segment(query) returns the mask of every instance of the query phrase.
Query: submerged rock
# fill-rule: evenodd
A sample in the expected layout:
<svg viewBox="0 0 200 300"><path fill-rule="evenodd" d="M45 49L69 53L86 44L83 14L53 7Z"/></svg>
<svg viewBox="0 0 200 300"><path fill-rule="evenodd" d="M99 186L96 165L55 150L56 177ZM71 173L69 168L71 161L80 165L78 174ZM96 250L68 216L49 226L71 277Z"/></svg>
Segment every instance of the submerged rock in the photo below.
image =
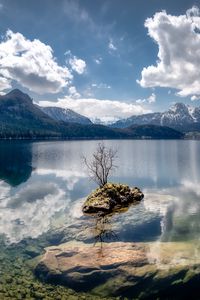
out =
<svg viewBox="0 0 200 300"><path fill-rule="evenodd" d="M139 246L132 243L127 243L119 242L102 244L101 247L95 247L90 244L86 244L79 242L72 243L68 242L55 247L50 247L46 248L46 252L38 264L35 269L35 274L41 279L47 282L59 283L77 290L92 290L94 287L104 283L105 281L118 275L121 267L123 268L126 266L130 268L143 266L148 263L147 257L145 253L145 245Z"/></svg>
<svg viewBox="0 0 200 300"><path fill-rule="evenodd" d="M194 290L199 291L200 269L200 248L194 248L194 243L183 243L177 242L159 243L155 242L149 243L126 243L122 242L106 243L100 244L99 247L79 242L70 242L59 245L46 248L46 253L41 257L39 262L35 268L35 274L42 280L49 283L60 284L72 288L77 291L87 291L92 294L106 297L111 296L124 296L130 299L137 299L188 299L188 297Z"/></svg>
<svg viewBox="0 0 200 300"><path fill-rule="evenodd" d="M86 213L90 214L102 212L103 213L110 213L114 211L128 206L132 203L134 203L142 200L144 196L140 189L136 187L132 188L131 189L128 185L112 183L106 183L102 188L98 188L93 192L89 195L84 204L82 209L84 213Z"/></svg>

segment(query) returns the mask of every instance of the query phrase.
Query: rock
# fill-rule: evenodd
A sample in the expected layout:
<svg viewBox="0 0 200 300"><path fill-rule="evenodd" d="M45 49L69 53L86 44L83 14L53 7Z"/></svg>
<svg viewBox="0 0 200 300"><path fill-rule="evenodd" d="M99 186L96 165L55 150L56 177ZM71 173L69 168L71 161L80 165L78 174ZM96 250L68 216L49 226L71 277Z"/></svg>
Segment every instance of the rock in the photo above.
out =
<svg viewBox="0 0 200 300"><path fill-rule="evenodd" d="M126 243L122 242L104 243L97 246L80 242L69 242L56 246L48 247L45 254L35 268L35 274L44 281L49 283L60 284L72 288L77 291L88 291L93 294L105 297L112 296L124 296L130 299L134 296L139 299L155 299L160 297L162 299L188 299L188 294L194 289L199 287L200 273L200 261L199 248L194 248L194 244L190 243L170 242L159 243L155 242L149 243ZM179 294L180 298L172 297L175 293ZM187 298L181 297L187 294Z"/></svg>
<svg viewBox="0 0 200 300"><path fill-rule="evenodd" d="M84 204L82 209L84 213L90 214L99 213L110 213L116 210L119 210L123 208L128 206L133 203L136 203L142 200L144 196L140 189L136 187L132 188L131 189L128 185L112 183L106 183L102 188L98 188L93 192L89 195Z"/></svg>
<svg viewBox="0 0 200 300"><path fill-rule="evenodd" d="M29 245L29 246L26 247L24 253L28 255L32 258L33 258L40 255L43 251L44 250L39 247Z"/></svg>
<svg viewBox="0 0 200 300"><path fill-rule="evenodd" d="M145 252L145 246L138 246L134 244L120 242L103 244L103 248L95 247L90 244L86 244L79 242L72 243L68 242L55 247L48 247L45 254L35 269L35 274L41 279L47 282L52 283L52 282L62 284L77 290L81 290L85 291L93 289L96 286L103 283L110 278L112 278L118 274L120 270L120 267L131 266L131 268L145 265L148 261Z"/></svg>

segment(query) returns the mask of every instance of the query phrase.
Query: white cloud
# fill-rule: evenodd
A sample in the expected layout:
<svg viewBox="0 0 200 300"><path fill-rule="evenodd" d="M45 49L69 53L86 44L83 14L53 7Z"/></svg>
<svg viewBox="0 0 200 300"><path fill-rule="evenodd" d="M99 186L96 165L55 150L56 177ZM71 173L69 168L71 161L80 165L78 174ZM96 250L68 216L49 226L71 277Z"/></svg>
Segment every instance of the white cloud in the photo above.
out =
<svg viewBox="0 0 200 300"><path fill-rule="evenodd" d="M1 2L0 4L0 10L4 9L3 8L3 4Z"/></svg>
<svg viewBox="0 0 200 300"><path fill-rule="evenodd" d="M79 74L83 74L85 72L86 68L86 62L83 60L74 56L74 57L69 59L69 63L73 71L77 72Z"/></svg>
<svg viewBox="0 0 200 300"><path fill-rule="evenodd" d="M82 59L75 57L77 56L72 55L71 51L69 50L68 50L64 53L66 57L66 63L71 67L71 71L74 71L79 74L83 74L85 72L86 68L86 62Z"/></svg>
<svg viewBox="0 0 200 300"><path fill-rule="evenodd" d="M0 77L0 94L1 92L1 91L11 88L11 85L10 80L1 76ZM1 70L0 72L1 74Z"/></svg>
<svg viewBox="0 0 200 300"><path fill-rule="evenodd" d="M200 18L199 9L195 6L187 11L185 15L175 16L168 14L164 11L156 13L152 18L148 18L145 22L145 26L148 30L149 35L157 44L159 49L158 54L158 60L156 65L151 65L142 69L141 80L136 81L143 87L157 87L155 86L174 88L178 90L178 96L200 95L200 33L199 35L200 27Z"/></svg>
<svg viewBox="0 0 200 300"><path fill-rule="evenodd" d="M147 99L140 99L136 100L136 103L140 104L145 103L149 103L149 104L157 102L156 101L156 96L153 92Z"/></svg>
<svg viewBox="0 0 200 300"><path fill-rule="evenodd" d="M117 48L114 44L112 39L110 39L108 46L109 49L113 51L116 51L117 49Z"/></svg>
<svg viewBox="0 0 200 300"><path fill-rule="evenodd" d="M147 102L151 103L155 103L156 101L156 96L153 92L149 98L147 98Z"/></svg>
<svg viewBox="0 0 200 300"><path fill-rule="evenodd" d="M193 6L192 8L187 10L186 13L186 14L188 18L193 17L199 17L199 8L197 6Z"/></svg>
<svg viewBox="0 0 200 300"><path fill-rule="evenodd" d="M102 63L102 58L100 57L95 59L94 58L95 63L99 65Z"/></svg>
<svg viewBox="0 0 200 300"><path fill-rule="evenodd" d="M136 103L141 104L146 102L146 99L138 99L137 98Z"/></svg>
<svg viewBox="0 0 200 300"><path fill-rule="evenodd" d="M71 109L75 111L88 117L93 120L97 119L97 118L104 122L109 122L128 117L132 115L137 115L150 112L150 110L144 109L141 105L133 104L128 103L115 100L101 100L92 98L86 99L77 99L75 100L67 95L64 99L58 99L58 102L54 103L46 101L40 101L39 105L43 106L47 106L52 105Z"/></svg>
<svg viewBox="0 0 200 300"><path fill-rule="evenodd" d="M98 83L100 84L94 83L92 84L92 88L103 89L110 89L111 87L111 86L104 83Z"/></svg>
<svg viewBox="0 0 200 300"><path fill-rule="evenodd" d="M200 96L193 95L191 98L191 101L195 101L200 99Z"/></svg>
<svg viewBox="0 0 200 300"><path fill-rule="evenodd" d="M50 46L43 43L37 39L32 40L27 39L20 33L14 33L10 30L8 30L4 40L0 44L0 74L3 78L0 79L0 88L5 89L10 87L10 82L14 80L30 90L40 94L49 93L56 93L62 90L63 87L66 87L73 77L67 66L59 66L53 54L53 50Z"/></svg>
<svg viewBox="0 0 200 300"><path fill-rule="evenodd" d="M77 99L75 98L80 98L80 95L77 91L75 86L71 86L70 88L69 86L69 93L72 98Z"/></svg>

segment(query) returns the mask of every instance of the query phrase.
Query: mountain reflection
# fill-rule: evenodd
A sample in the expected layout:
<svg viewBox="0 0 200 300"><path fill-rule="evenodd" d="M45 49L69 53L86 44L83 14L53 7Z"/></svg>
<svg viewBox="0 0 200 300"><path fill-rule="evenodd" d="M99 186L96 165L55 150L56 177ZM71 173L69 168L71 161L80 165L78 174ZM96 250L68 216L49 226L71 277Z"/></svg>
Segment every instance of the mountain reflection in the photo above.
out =
<svg viewBox="0 0 200 300"><path fill-rule="evenodd" d="M31 175L32 171L32 165L31 167L32 159L32 144L30 143L25 143L21 144L17 142L2 142L1 140L0 145L0 179L1 179L6 182L10 185L13 186L17 186L22 183L27 181Z"/></svg>

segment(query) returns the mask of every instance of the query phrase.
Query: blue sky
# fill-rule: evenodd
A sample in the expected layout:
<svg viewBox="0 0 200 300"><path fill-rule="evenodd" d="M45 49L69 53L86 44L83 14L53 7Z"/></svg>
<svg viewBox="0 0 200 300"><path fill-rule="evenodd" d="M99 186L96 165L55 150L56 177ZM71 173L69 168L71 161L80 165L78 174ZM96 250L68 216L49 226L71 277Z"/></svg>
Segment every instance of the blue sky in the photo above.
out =
<svg viewBox="0 0 200 300"><path fill-rule="evenodd" d="M71 108L92 118L98 118L107 121L151 111L161 111L166 109L175 102L182 102L194 105L199 105L200 91L200 38L200 16L197 1L149 0L78 0L0 0L0 92L4 93L15 87L19 88L28 93L38 102L42 105L54 105Z"/></svg>

